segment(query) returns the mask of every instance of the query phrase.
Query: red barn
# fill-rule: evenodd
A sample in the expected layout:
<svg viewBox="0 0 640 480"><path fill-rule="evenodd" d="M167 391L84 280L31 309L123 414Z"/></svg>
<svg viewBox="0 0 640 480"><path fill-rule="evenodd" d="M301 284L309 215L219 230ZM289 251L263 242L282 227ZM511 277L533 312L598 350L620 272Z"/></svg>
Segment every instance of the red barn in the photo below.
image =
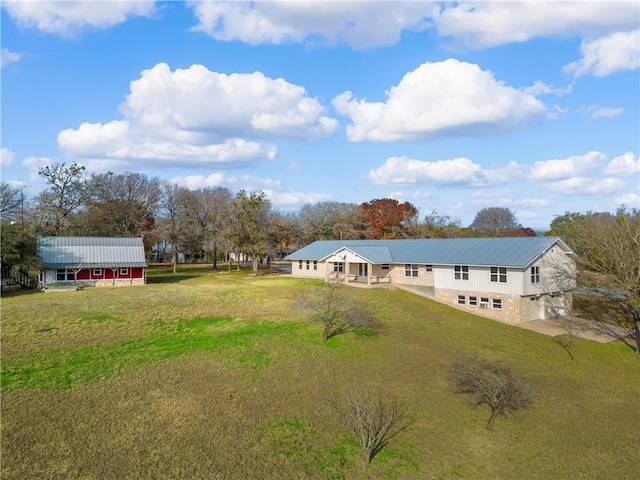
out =
<svg viewBox="0 0 640 480"><path fill-rule="evenodd" d="M38 286L43 289L80 286L121 286L144 285L146 281L145 270L147 268L142 237L86 237L48 236L38 238L38 253L42 261L42 266L39 273Z"/></svg>

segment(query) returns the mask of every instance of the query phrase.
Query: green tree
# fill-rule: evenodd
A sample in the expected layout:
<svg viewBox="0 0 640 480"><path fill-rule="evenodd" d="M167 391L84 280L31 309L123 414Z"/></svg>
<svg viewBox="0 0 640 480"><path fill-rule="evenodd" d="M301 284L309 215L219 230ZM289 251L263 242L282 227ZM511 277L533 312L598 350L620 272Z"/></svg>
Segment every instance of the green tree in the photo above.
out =
<svg viewBox="0 0 640 480"><path fill-rule="evenodd" d="M487 207L479 210L470 226L475 230L483 232L490 236L499 236L500 232L506 230L514 230L522 227L518 222L515 213L507 207Z"/></svg>
<svg viewBox="0 0 640 480"><path fill-rule="evenodd" d="M252 258L253 268L253 272L257 277L259 267L260 255L267 251L269 243L269 224L271 205L264 192L248 192L241 190L237 194L232 203L233 229L233 236L240 253L244 251L249 253Z"/></svg>

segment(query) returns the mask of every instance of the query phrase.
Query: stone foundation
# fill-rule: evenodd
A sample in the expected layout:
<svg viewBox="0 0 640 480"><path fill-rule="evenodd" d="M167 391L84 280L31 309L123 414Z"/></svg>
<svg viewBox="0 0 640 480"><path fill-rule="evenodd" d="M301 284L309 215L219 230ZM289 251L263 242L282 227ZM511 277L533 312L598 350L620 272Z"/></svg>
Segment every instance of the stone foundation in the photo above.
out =
<svg viewBox="0 0 640 480"><path fill-rule="evenodd" d="M440 302L450 305L473 314L500 321L501 322L511 324L519 324L529 321L529 305L525 302L530 302L529 298L512 295L481 293L477 292L458 290L435 289L435 299ZM458 304L458 295L463 295L465 298L465 304ZM501 300L501 308L495 308L494 303L495 298ZM469 297L476 297L476 305L469 305ZM481 306L481 298L488 298L486 308Z"/></svg>

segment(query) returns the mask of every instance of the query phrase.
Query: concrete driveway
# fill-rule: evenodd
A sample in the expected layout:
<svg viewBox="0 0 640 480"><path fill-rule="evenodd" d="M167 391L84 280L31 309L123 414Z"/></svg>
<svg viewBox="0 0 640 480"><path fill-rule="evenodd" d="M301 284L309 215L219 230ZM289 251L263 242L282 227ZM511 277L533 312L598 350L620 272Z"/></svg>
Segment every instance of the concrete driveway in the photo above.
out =
<svg viewBox="0 0 640 480"><path fill-rule="evenodd" d="M633 332L629 329L614 325L610 325L581 319L582 325L579 337L585 339L595 341L601 343L607 343L631 335ZM536 320L516 326L522 328L553 337L568 334L562 322L555 320L545 319L547 320Z"/></svg>

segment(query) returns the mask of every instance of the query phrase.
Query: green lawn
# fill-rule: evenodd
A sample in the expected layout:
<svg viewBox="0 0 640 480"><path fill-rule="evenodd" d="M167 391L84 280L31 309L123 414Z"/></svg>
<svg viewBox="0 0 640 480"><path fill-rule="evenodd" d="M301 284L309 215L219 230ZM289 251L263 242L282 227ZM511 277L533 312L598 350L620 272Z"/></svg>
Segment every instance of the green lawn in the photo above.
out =
<svg viewBox="0 0 640 480"><path fill-rule="evenodd" d="M626 346L580 341L574 362L554 339L470 315L400 290L354 289L354 294L376 312L382 327L376 336L360 337L349 333L321 342L321 325L307 324L295 299L316 284L310 281L274 276L251 277L249 270L227 272L194 265L174 278L166 268L152 269L145 287L85 289L77 292L8 294L2 299L2 412L1 479L50 478L139 479L184 478L257 479L334 478L461 479L635 479L640 468L640 444L637 440L640 358ZM355 380L376 385L405 402L415 423L399 434L367 467L363 464L354 439L334 421L325 399ZM471 354L502 362L527 379L536 396L530 408L512 417L497 419L494 431L484 429L489 411L454 392L450 378L451 365Z"/></svg>

